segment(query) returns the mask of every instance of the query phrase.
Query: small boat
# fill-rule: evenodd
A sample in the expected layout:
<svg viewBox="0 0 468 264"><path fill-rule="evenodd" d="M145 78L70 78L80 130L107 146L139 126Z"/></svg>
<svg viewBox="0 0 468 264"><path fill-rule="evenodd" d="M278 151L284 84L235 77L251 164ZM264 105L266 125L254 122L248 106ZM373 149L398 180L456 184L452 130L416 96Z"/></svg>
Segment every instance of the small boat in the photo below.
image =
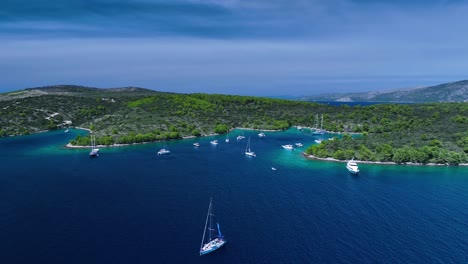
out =
<svg viewBox="0 0 468 264"><path fill-rule="evenodd" d="M210 202L209 206L204 230L201 244L199 253L200 255L201 256L208 253L212 252L220 248L227 242L221 232L219 223L216 223L217 227L217 235L215 232L216 230L212 228L212 224L213 220L212 219L214 215L213 213L212 215L212 200L210 197ZM205 244L205 238L206 234L208 239Z"/></svg>
<svg viewBox="0 0 468 264"><path fill-rule="evenodd" d="M217 145L218 144L218 140L214 140L209 142L213 145Z"/></svg>
<svg viewBox="0 0 468 264"><path fill-rule="evenodd" d="M159 155L166 155L171 153L171 151L165 148L160 149L157 153Z"/></svg>
<svg viewBox="0 0 468 264"><path fill-rule="evenodd" d="M245 136L239 135L238 137L237 135L237 140L241 140L245 138Z"/></svg>
<svg viewBox="0 0 468 264"><path fill-rule="evenodd" d="M193 144L194 147L198 147L201 145L197 142L196 142L194 143Z"/></svg>
<svg viewBox="0 0 468 264"><path fill-rule="evenodd" d="M69 129L68 128L63 132L68 133L69 131Z"/></svg>
<svg viewBox="0 0 468 264"><path fill-rule="evenodd" d="M250 136L248 139L247 145L245 151L245 155L251 157L256 157L256 156L255 152L251 151L250 144Z"/></svg>
<svg viewBox="0 0 468 264"><path fill-rule="evenodd" d="M274 171L278 170L274 167L272 167L270 168Z"/></svg>
<svg viewBox="0 0 468 264"><path fill-rule="evenodd" d="M294 150L294 149L293 145L289 144L285 145L282 145L282 148L288 150Z"/></svg>
<svg viewBox="0 0 468 264"><path fill-rule="evenodd" d="M265 133L262 132L258 134L259 138L260 136L261 138L266 136Z"/></svg>
<svg viewBox="0 0 468 264"><path fill-rule="evenodd" d="M300 143L296 143L294 144L298 147L303 147L303 144L299 142Z"/></svg>
<svg viewBox="0 0 468 264"><path fill-rule="evenodd" d="M359 173L359 169L357 164L353 159L348 161L346 167L350 173L355 174Z"/></svg>
<svg viewBox="0 0 468 264"><path fill-rule="evenodd" d="M303 127L301 126L297 126L297 129L301 131L303 130Z"/></svg>
<svg viewBox="0 0 468 264"><path fill-rule="evenodd" d="M228 143L230 142L230 140L228 136L229 135L229 131L228 129L226 136L225 142Z"/></svg>
<svg viewBox="0 0 468 264"><path fill-rule="evenodd" d="M318 144L322 143L324 141L321 139L317 139L314 141Z"/></svg>
<svg viewBox="0 0 468 264"><path fill-rule="evenodd" d="M91 135L91 150L89 154L90 157L95 157L99 156L99 153L100 149L98 148L96 148L96 139L94 135Z"/></svg>

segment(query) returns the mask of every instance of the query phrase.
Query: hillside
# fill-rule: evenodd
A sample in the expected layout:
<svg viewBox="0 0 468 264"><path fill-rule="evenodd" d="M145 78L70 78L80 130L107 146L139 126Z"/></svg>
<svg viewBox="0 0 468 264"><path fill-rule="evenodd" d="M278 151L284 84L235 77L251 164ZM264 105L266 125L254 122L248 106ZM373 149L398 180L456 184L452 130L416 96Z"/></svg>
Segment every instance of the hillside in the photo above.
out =
<svg viewBox="0 0 468 264"><path fill-rule="evenodd" d="M260 129L285 129L294 125L313 127L316 121L316 116L323 114L325 130L344 133L348 132L363 133L363 137L352 139L345 134L344 140L335 140L311 146L307 152L319 157L334 157L338 159L350 159L354 157L364 160L381 161L460 164L468 162L468 103L384 104L351 107L347 105L335 106L308 102L244 96L164 93L146 89L132 87L111 89L103 89L75 86L52 86L24 90L0 95L0 136L27 134L45 130L64 128L70 126L89 128L97 135L97 144L135 143L205 135L216 133L225 133L230 129L237 127ZM89 137L78 137L70 143L77 145L86 146L90 144Z"/></svg>
<svg viewBox="0 0 468 264"><path fill-rule="evenodd" d="M468 102L468 80L442 84L434 86L408 89L403 89L388 91L377 91L358 93L347 93L323 94L315 96L307 96L300 99L304 101L331 101L354 102L397 102L406 103L429 102Z"/></svg>
<svg viewBox="0 0 468 264"><path fill-rule="evenodd" d="M225 132L230 128L238 126L271 129L285 129L292 123L308 123L313 116L312 110L324 112L319 104L275 99L220 95L164 93L146 89L133 87L106 89L78 86L60 85L46 87L32 88L0 95L0 118L2 135L14 135L27 134L49 129L54 129L67 126L71 121L71 126L91 128L97 135L110 135L115 143L122 143L130 141L129 136L138 134L147 135L141 140L156 140L169 137L174 138L186 136L211 134L217 132Z"/></svg>

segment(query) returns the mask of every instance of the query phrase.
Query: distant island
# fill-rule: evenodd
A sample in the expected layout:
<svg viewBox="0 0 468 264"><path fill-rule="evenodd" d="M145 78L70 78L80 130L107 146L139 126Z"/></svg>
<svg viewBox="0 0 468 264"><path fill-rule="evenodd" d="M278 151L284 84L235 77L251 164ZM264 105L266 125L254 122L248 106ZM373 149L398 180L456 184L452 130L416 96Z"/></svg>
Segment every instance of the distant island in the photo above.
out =
<svg viewBox="0 0 468 264"><path fill-rule="evenodd" d="M307 101L324 101L347 102L386 102L409 103L438 102L468 102L468 79L456 82L448 83L427 87L419 87L407 89L402 89L386 91L376 91L356 93L329 93L312 96L305 96L300 98L300 100Z"/></svg>
<svg viewBox="0 0 468 264"><path fill-rule="evenodd" d="M70 127L79 127L91 130L96 136L98 145L130 144L182 138L187 137L226 133L233 128L240 127L263 130L282 130L294 126L317 127L317 117L323 115L323 129L332 132L344 133L341 140L326 141L309 147L305 154L321 158L331 157L340 160L352 159L401 163L412 162L416 163L457 164L468 162L468 103L455 102L449 103L399 104L377 104L365 106L332 105L309 102L258 97L195 93L191 94L166 93L137 87L112 88L108 89L68 85L51 86L25 89L0 95L0 136L11 136L28 134L46 130L63 129ZM69 143L74 146L90 146L90 136L79 136ZM352 138L349 133L361 133L362 137Z"/></svg>

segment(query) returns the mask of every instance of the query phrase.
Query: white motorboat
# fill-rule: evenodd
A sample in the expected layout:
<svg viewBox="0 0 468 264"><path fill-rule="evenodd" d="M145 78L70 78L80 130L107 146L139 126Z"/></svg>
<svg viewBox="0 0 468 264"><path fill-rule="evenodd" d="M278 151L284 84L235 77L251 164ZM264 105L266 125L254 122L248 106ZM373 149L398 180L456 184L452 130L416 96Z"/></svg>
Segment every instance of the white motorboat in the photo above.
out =
<svg viewBox="0 0 468 264"><path fill-rule="evenodd" d="M165 148L160 149L157 153L159 155L166 155L171 153L171 151Z"/></svg>
<svg viewBox="0 0 468 264"><path fill-rule="evenodd" d="M285 145L282 145L282 148L288 150L294 150L294 149L293 145L289 144Z"/></svg>
<svg viewBox="0 0 468 264"><path fill-rule="evenodd" d="M348 160L346 167L350 173L355 174L359 173L359 169L357 164L354 160L350 160L349 162Z"/></svg>

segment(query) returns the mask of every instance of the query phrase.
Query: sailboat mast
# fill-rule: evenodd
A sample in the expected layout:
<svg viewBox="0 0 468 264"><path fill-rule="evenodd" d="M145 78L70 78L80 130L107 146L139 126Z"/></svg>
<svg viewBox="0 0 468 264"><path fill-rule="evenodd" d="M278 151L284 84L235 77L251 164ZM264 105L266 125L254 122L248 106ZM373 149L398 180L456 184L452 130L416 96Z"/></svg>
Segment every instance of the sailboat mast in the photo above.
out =
<svg viewBox="0 0 468 264"><path fill-rule="evenodd" d="M323 130L323 115L322 113L321 120L321 128L319 129Z"/></svg>
<svg viewBox="0 0 468 264"><path fill-rule="evenodd" d="M203 248L204 238L206 233L207 223L208 225L208 220L209 216L211 219L210 215L211 209L212 198L210 196L210 202L209 206L206 220L204 229L201 243L200 249ZM210 241L211 239L211 234L210 236Z"/></svg>
<svg viewBox="0 0 468 264"><path fill-rule="evenodd" d="M210 199L209 214L209 241L213 240L212 239L212 215L211 210L212 212L212 208L211 197Z"/></svg>

